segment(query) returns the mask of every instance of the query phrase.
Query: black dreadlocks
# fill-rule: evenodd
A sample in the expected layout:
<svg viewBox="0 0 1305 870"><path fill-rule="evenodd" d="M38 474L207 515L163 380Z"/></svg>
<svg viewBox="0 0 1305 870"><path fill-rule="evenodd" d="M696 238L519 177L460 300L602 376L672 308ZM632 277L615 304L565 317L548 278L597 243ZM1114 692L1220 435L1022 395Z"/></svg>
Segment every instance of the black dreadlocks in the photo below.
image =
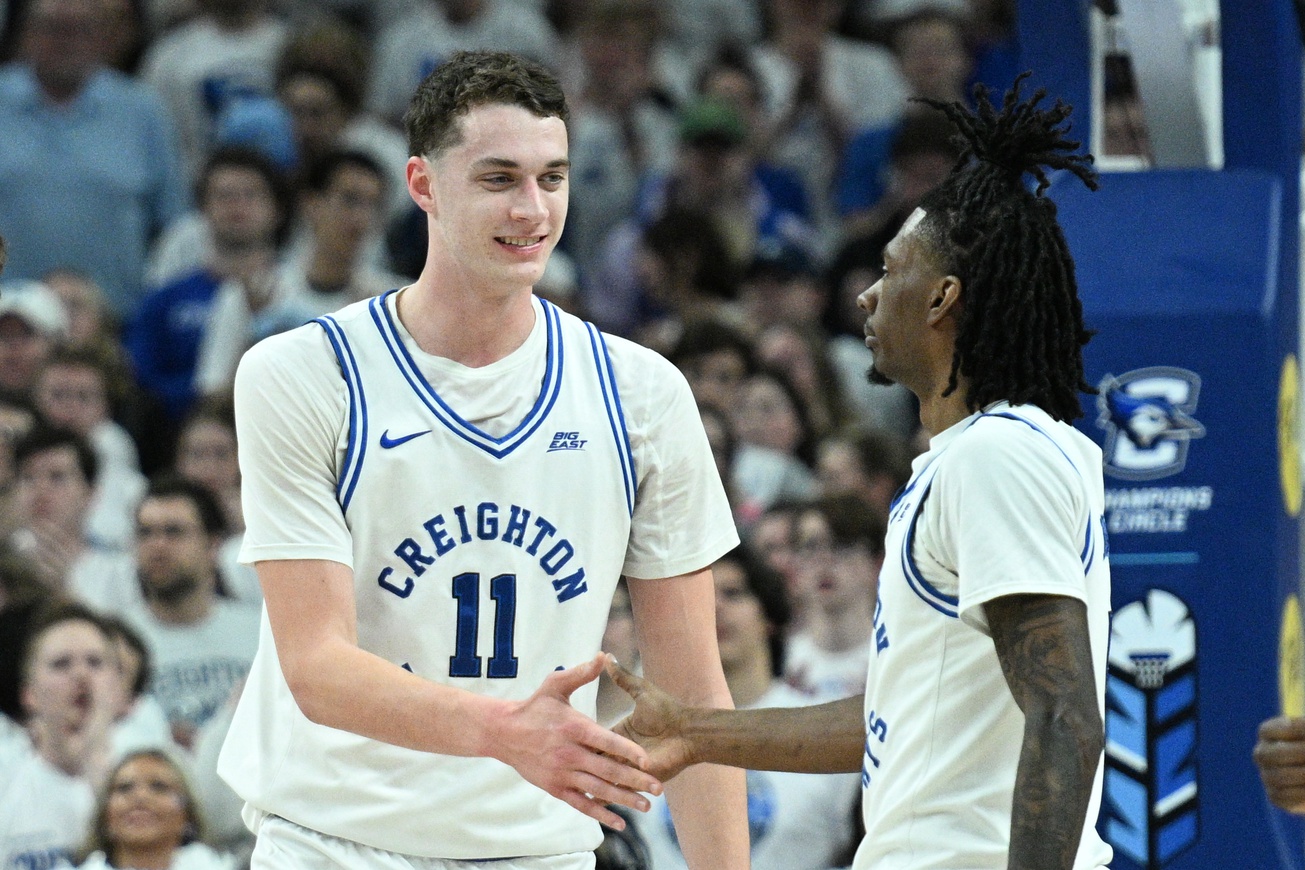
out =
<svg viewBox="0 0 1305 870"><path fill-rule="evenodd" d="M968 379L967 406L975 410L998 400L1036 404L1056 419L1070 421L1082 415L1077 392L1096 393L1083 377L1082 348L1094 334L1084 328L1072 257L1056 217L1055 203L1041 195L1050 183L1042 167L1073 172L1092 190L1098 189L1092 155L1072 153L1081 144L1066 138L1071 107L1058 100L1050 110L1037 108L1046 91L1038 89L1028 101L1020 101L1020 85L1031 73L1020 74L998 110L982 85L975 86L976 113L961 104L921 100L946 114L956 128L963 152L948 178L920 202L926 215L920 229L945 271L961 278L964 293L949 384L944 396L956 390L958 373ZM1022 180L1027 171L1038 180L1032 193Z"/></svg>

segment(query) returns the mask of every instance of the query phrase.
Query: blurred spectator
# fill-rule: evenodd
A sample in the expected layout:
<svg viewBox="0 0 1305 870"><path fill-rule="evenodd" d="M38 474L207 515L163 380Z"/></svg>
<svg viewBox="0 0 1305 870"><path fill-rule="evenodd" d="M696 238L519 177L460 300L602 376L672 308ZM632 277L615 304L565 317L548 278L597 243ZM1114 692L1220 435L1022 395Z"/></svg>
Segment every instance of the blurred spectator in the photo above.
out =
<svg viewBox="0 0 1305 870"><path fill-rule="evenodd" d="M8 542L21 523L21 514L18 503L16 463L14 457L14 449L18 440L30 430L38 419L34 404L28 398L20 396L12 397L0 394L0 552L4 547L3 542Z"/></svg>
<svg viewBox="0 0 1305 870"><path fill-rule="evenodd" d="M68 331L68 317L57 295L44 285L34 281L5 284L0 292L0 395L21 401L30 401L36 378L52 352L66 338Z"/></svg>
<svg viewBox="0 0 1305 870"><path fill-rule="evenodd" d="M729 104L703 98L682 110L679 123L680 148L671 171L650 181L635 218L616 228L605 243L600 270L587 286L587 309L610 330L630 332L640 325L632 319L644 311L639 296L636 253L653 221L676 210L699 212L708 216L723 243L729 267L740 272L763 247L790 245L806 248L813 243L811 228L795 214L776 207L755 175L751 154L745 146L747 132L740 114Z"/></svg>
<svg viewBox="0 0 1305 870"><path fill-rule="evenodd" d="M760 248L744 273L740 285L740 301L749 323L758 330L781 324L801 329L820 329L822 315L826 302L825 291L819 280L815 264L808 252L795 245L765 245Z"/></svg>
<svg viewBox="0 0 1305 870"><path fill-rule="evenodd" d="M31 560L44 584L54 592L70 597L98 610L110 612L130 604L139 595L134 582L131 556L122 550L109 547L87 534L87 524L98 479L98 460L88 441L70 430L38 425L25 434L15 445L19 513L22 525L11 537L13 548Z"/></svg>
<svg viewBox="0 0 1305 870"><path fill-rule="evenodd" d="M797 585L807 597L803 627L791 637L783 673L790 685L825 700L856 695L864 690L874 636L874 621L879 571L883 563L886 516L853 495L825 496L799 512L795 525L796 572L801 576Z"/></svg>
<svg viewBox="0 0 1305 870"><path fill-rule="evenodd" d="M387 27L412 14L424 0L275 0L276 8L285 12L292 21L301 26L321 24L325 21L342 21L357 28L371 41Z"/></svg>
<svg viewBox="0 0 1305 870"><path fill-rule="evenodd" d="M967 87L974 70L974 61L966 38L967 16L943 7L926 5L889 22L889 44L897 60L899 69L913 98L925 98L945 102L969 102Z"/></svg>
<svg viewBox="0 0 1305 870"><path fill-rule="evenodd" d="M195 0L201 14L158 38L149 48L142 62L141 77L161 95L177 127L183 161L191 179L197 178L214 143L215 124L220 114L236 101L249 97L266 97L272 95L276 62L289 35L289 24L269 12L267 0Z"/></svg>
<svg viewBox="0 0 1305 870"><path fill-rule="evenodd" d="M795 523L799 512L807 502L794 500L783 500L766 507L747 529L745 544L766 566L779 574L784 581L787 596L793 613L789 628L794 631L801 626L806 597L797 586L796 559L794 547Z"/></svg>
<svg viewBox="0 0 1305 870"><path fill-rule="evenodd" d="M172 478L153 481L138 511L138 577L146 604L126 615L145 639L155 666L150 690L162 705L177 743L188 749L193 746L198 730L218 713L247 674L257 645L259 609L219 597L216 550L224 528L219 505L207 490L188 481Z"/></svg>
<svg viewBox="0 0 1305 870"><path fill-rule="evenodd" d="M109 307L103 291L88 275L77 270L62 268L47 273L39 280L59 297L67 317L68 329L63 341L66 347L90 353L100 362L107 376L109 406L116 412L137 403L133 371L121 339L119 322Z"/></svg>
<svg viewBox="0 0 1305 870"><path fill-rule="evenodd" d="M815 440L812 436L806 405L787 374L771 368L763 368L745 378L731 406L736 435L742 444L762 447L791 455L808 465L814 464Z"/></svg>
<svg viewBox="0 0 1305 870"><path fill-rule="evenodd" d="M110 759L110 730L115 704L116 661L107 635L94 613L74 605L63 605L50 611L34 626L24 656L20 689L24 718L22 729L0 740L0 846L0 868L48 868L69 858L90 824L95 792L107 775Z"/></svg>
<svg viewBox="0 0 1305 870"><path fill-rule="evenodd" d="M141 470L147 474L156 469L165 456L169 440L159 436L161 421L166 419L159 401L141 388L123 340L121 325L108 306L101 288L85 274L72 269L57 269L43 276L41 281L60 297L68 317L69 328L64 344L65 348L90 355L106 375L107 398L111 415L134 440Z"/></svg>
<svg viewBox="0 0 1305 870"><path fill-rule="evenodd" d="M193 250L204 245L191 242L194 265L184 269L147 298L128 332L127 343L141 386L158 398L172 421L180 421L196 396L194 380L200 345L220 289L224 284L262 288L269 283L276 264L278 235L287 218L280 177L264 157L247 149L232 148L216 151L209 160L198 185L201 233L208 241L208 252Z"/></svg>
<svg viewBox="0 0 1305 870"><path fill-rule="evenodd" d="M752 0L670 0L665 4L668 10L666 26L668 41L675 49L675 56L686 69L700 69L705 61L725 44L746 45L758 42L762 35L762 15L760 5Z"/></svg>
<svg viewBox="0 0 1305 870"><path fill-rule="evenodd" d="M288 256L267 284L252 282L228 282L219 289L201 342L195 373L195 389L204 396L230 389L240 357L254 342L350 304L405 284L400 277L369 267L362 256L366 240L380 232L385 173L369 156L358 152L331 152L307 171L302 188L300 210L309 239L303 259Z"/></svg>
<svg viewBox="0 0 1305 870"><path fill-rule="evenodd" d="M175 148L175 135L157 96L149 88L103 65L104 6L96 0L32 0L20 25L22 60L0 70L0 127L6 131L5 147L0 154L0 219L10 247L9 277L34 279L56 268L71 267L86 273L103 289L115 314L127 318L139 303L145 257L150 240L185 208L186 194ZM87 199L88 184L95 195Z"/></svg>
<svg viewBox="0 0 1305 870"><path fill-rule="evenodd" d="M712 319L687 321L678 338L666 353L667 358L683 373L699 406L709 405L728 410L732 405L745 378L756 370L755 349L746 334L727 323Z"/></svg>
<svg viewBox="0 0 1305 870"><path fill-rule="evenodd" d="M100 0L103 6L104 21L101 33L105 61L108 66L127 75L135 75L148 37L145 15L145 0Z"/></svg>
<svg viewBox="0 0 1305 870"><path fill-rule="evenodd" d="M401 118L417 85L456 50L490 49L513 52L550 67L556 66L558 51L556 37L549 22L536 10L518 5L508 0L424 0L412 13L388 26L377 39L376 61L372 66L367 106L382 119L396 123Z"/></svg>
<svg viewBox="0 0 1305 870"><path fill-rule="evenodd" d="M849 415L841 383L827 351L828 338L817 325L802 326L796 323L774 323L761 332L756 342L758 360L765 366L785 373L804 404L812 437L818 439L838 429L847 422Z"/></svg>
<svg viewBox="0 0 1305 870"><path fill-rule="evenodd" d="M386 218L396 218L413 205L406 186L407 143L401 133L361 109L368 72L368 46L354 30L341 24L323 23L294 35L279 59L276 76L277 95L292 117L301 172L320 163L327 155L342 150L358 151L369 155L385 173Z"/></svg>
<svg viewBox="0 0 1305 870"><path fill-rule="evenodd" d="M818 447L816 467L822 494L826 496L846 494L856 496L887 517L896 494L909 480L911 473L911 460L914 454L911 444L893 433L871 429L832 436L822 440Z"/></svg>
<svg viewBox="0 0 1305 870"><path fill-rule="evenodd" d="M231 146L247 147L259 152L269 159L278 171L288 176L294 173L300 163L292 115L276 97L255 93L249 93L226 101L214 117L209 146L205 151L205 157L216 149Z"/></svg>
<svg viewBox="0 0 1305 870"><path fill-rule="evenodd" d="M744 529L754 518L755 513L739 496L733 482L737 443L733 425L727 412L716 405L698 403L698 408L717 471L724 487L737 524Z"/></svg>
<svg viewBox="0 0 1305 870"><path fill-rule="evenodd" d="M1011 84L1024 68L1021 64L1016 18L1017 0L967 0L966 5L969 11L968 36L974 58L973 82L986 84L992 91L1000 93Z"/></svg>
<svg viewBox="0 0 1305 870"><path fill-rule="evenodd" d="M584 280L596 269L603 243L609 231L634 215L639 190L651 174L667 172L674 158L677 120L669 97L659 86L652 67L661 24L662 7L651 0L593 0L578 27L578 49L582 64L583 87L573 106L569 129L572 186L563 244L577 262Z"/></svg>
<svg viewBox="0 0 1305 870"><path fill-rule="evenodd" d="M715 319L723 322L742 323L741 314L733 303L737 292L738 272L723 237L711 215L699 210L672 208L652 222L641 235L636 268L639 279L640 326L634 333L634 338L643 344L663 352L670 346L687 321Z"/></svg>
<svg viewBox="0 0 1305 870"><path fill-rule="evenodd" d="M781 578L742 548L736 548L712 565L716 589L716 625L722 665L736 708L800 706L818 701L814 697L791 688L780 679L790 610ZM747 776L749 826L751 838L751 866L757 870L826 870L852 836L852 810L858 801L860 778L856 773L820 775L750 770ZM635 825L646 839L656 870L682 870L686 866L675 839L664 797L656 797L648 813L635 814Z"/></svg>
<svg viewBox="0 0 1305 870"><path fill-rule="evenodd" d="M817 492L813 469L815 443L805 403L786 375L771 369L762 369L746 377L728 407L739 442L734 469L734 482L742 499L762 509L779 500L809 498Z"/></svg>
<svg viewBox="0 0 1305 870"><path fill-rule="evenodd" d="M919 106L908 112L892 131L870 130L858 135L846 151L840 177L838 200L844 219L844 245L865 243L886 234L889 239L922 197L940 183L959 157L959 150L951 138L952 129L944 114ZM878 257L883 244L873 252Z"/></svg>
<svg viewBox="0 0 1305 870"><path fill-rule="evenodd" d="M770 157L777 163L800 172L816 206L815 223L825 239L832 239L836 225L828 201L840 155L853 131L871 127L891 127L904 109L907 90L890 52L880 46L848 39L833 31L842 9L841 0L768 0L771 28L770 37L753 51L753 59L762 76L774 126Z"/></svg>
<svg viewBox="0 0 1305 870"><path fill-rule="evenodd" d="M0 547L0 714L17 724L23 717L20 696L22 658L30 629L42 611L59 599L42 583L36 569L30 562L7 547ZM0 744L6 728L0 723Z"/></svg>
<svg viewBox="0 0 1305 870"><path fill-rule="evenodd" d="M172 738L166 717L156 698L147 691L152 677L152 666L148 649L139 633L126 621L117 615L102 617L102 622L115 654L118 676L111 743L113 758L120 759L130 752L145 748L177 748Z"/></svg>
<svg viewBox="0 0 1305 870"><path fill-rule="evenodd" d="M109 375L98 356L87 350L62 349L51 355L38 376L33 393L37 409L47 423L73 432L88 442L96 454L98 471L95 494L86 520L88 535L102 544L118 549L126 549L132 543L135 507L145 488L145 480L140 471L137 449L129 433L111 417Z"/></svg>
<svg viewBox="0 0 1305 870"><path fill-rule="evenodd" d="M738 112L746 128L746 144L752 155L755 177L762 186L776 209L792 213L809 224L812 220L810 197L800 173L790 167L778 165L772 161L768 152L772 133L772 121L768 114L762 80L744 45L730 43L721 47L703 69L698 78L697 91L699 96L729 104Z"/></svg>
<svg viewBox="0 0 1305 870"><path fill-rule="evenodd" d="M179 434L173 467L180 476L204 487L218 500L227 529L233 532L241 532L245 529L240 498L240 474L238 462L234 414L230 396L216 395L198 404L187 416Z"/></svg>
<svg viewBox="0 0 1305 870"><path fill-rule="evenodd" d="M234 411L230 395L215 395L198 404L190 413L182 425L178 439L174 467L178 475L205 488L215 497L223 512L225 531L216 553L223 594L235 600L256 606L261 605L262 595L256 572L250 565L240 563L238 558L244 530Z"/></svg>
<svg viewBox="0 0 1305 870"><path fill-rule="evenodd" d="M79 870L109 870L113 868L169 868L173 870L236 870L234 857L218 854L204 843L205 827L195 793L178 761L165 752L155 749L142 749L126 756L114 767L95 811L89 840L82 850L83 859Z"/></svg>

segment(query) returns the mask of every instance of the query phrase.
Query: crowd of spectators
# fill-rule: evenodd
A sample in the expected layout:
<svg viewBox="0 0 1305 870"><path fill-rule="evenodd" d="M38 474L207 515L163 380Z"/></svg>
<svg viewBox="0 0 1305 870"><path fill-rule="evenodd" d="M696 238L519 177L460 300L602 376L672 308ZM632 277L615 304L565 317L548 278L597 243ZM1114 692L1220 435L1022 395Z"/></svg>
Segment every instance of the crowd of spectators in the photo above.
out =
<svg viewBox="0 0 1305 870"><path fill-rule="evenodd" d="M230 385L240 355L255 341L413 279L423 266L425 218L406 194L401 114L417 82L457 48L494 48L525 54L555 71L570 99L570 206L566 232L536 292L608 330L654 347L680 367L693 389L746 546L718 565L718 608L735 639L726 673L750 703L799 703L855 693L864 677L887 508L920 444L914 400L904 389L871 385L856 296L877 279L881 251L920 196L945 175L957 156L945 125L911 97L963 101L976 81L1003 90L1016 75L1012 0L7 0L0 49L0 231L7 243L0 308L0 869L61 866L238 867L252 845L234 796L212 768L255 648L261 596L254 571L236 561L243 529ZM775 813L759 866L836 866L852 834L855 785L775 778L750 782ZM830 835L818 848L780 841L815 812ZM611 635L638 662L619 595ZM655 818L646 825L653 856L676 851Z"/></svg>

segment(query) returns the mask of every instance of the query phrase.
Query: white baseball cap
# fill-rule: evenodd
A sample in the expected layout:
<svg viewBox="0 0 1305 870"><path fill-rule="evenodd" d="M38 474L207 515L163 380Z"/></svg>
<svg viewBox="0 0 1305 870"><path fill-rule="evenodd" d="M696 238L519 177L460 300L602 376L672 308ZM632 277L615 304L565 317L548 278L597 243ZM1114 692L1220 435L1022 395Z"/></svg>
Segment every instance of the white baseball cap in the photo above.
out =
<svg viewBox="0 0 1305 870"><path fill-rule="evenodd" d="M35 331L48 338L61 339L66 336L69 328L68 316L62 301L55 292L40 282L27 280L0 283L0 319L9 316L18 317Z"/></svg>

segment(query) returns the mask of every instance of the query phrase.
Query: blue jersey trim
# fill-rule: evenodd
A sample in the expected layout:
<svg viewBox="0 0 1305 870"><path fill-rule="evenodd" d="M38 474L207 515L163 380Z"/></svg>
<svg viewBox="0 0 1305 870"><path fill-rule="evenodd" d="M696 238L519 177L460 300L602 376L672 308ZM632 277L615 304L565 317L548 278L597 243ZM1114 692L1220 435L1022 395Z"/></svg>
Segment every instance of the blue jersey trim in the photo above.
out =
<svg viewBox="0 0 1305 870"><path fill-rule="evenodd" d="M616 445L622 473L628 510L633 517L636 486L635 465L614 371L604 337L594 325L586 321L585 325L590 334L591 346L612 434Z"/></svg>
<svg viewBox="0 0 1305 870"><path fill-rule="evenodd" d="M318 318L314 321L323 327L339 362L347 388L349 411L349 431L343 471L337 483L336 495L343 511L347 510L361 473L366 451L368 419L365 395L356 359L344 333L335 319L329 315Z"/></svg>
<svg viewBox="0 0 1305 870"><path fill-rule="evenodd" d="M402 341L386 304L388 297L397 291L393 290L372 300L369 306L373 320L397 367L416 395L445 427L462 439L499 459L509 455L540 427L560 395L564 357L560 318L556 308L546 301L541 299L547 333L546 366L540 393L534 405L518 426L502 437L494 437L461 418L426 381Z"/></svg>
<svg viewBox="0 0 1305 870"><path fill-rule="evenodd" d="M902 560L903 572L912 591L927 604L944 615L953 618L959 618L959 597L944 594L926 581L916 565L912 556L915 531L921 510L929 494L928 484L914 509L903 543Z"/></svg>

